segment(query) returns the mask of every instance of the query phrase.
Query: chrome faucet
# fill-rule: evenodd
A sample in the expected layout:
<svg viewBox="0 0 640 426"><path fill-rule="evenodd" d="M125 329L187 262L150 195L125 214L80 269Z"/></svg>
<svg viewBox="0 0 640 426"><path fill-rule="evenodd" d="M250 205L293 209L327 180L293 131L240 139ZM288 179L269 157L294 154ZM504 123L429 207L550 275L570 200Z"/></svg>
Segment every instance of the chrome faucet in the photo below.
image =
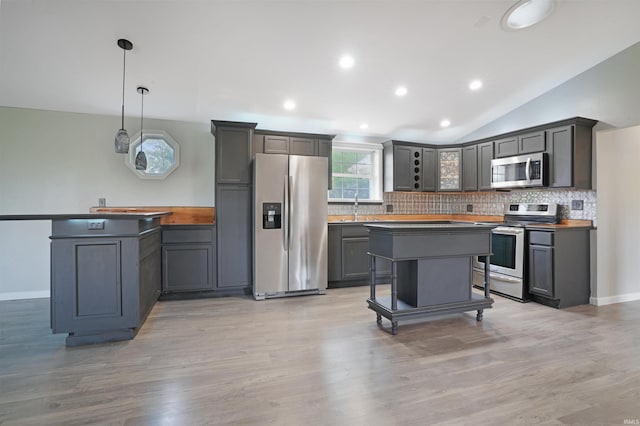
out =
<svg viewBox="0 0 640 426"><path fill-rule="evenodd" d="M354 221L358 221L359 220L358 207L358 196L357 192L355 196L354 207Z"/></svg>

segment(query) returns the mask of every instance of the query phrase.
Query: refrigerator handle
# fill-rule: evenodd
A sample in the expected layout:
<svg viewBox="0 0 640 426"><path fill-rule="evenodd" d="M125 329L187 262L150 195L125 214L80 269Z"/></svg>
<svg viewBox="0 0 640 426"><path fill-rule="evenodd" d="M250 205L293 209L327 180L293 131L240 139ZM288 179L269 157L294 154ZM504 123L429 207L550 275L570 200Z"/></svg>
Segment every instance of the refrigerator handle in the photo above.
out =
<svg viewBox="0 0 640 426"><path fill-rule="evenodd" d="M294 214L291 200L293 199L293 181L292 176L288 175L288 198L287 203L288 207L287 212L287 233L288 237L287 244L287 249L288 251L291 244L291 222Z"/></svg>
<svg viewBox="0 0 640 426"><path fill-rule="evenodd" d="M285 176L284 183L284 208L282 214L283 214L284 222L283 226L284 230L283 234L283 242L284 250L287 251L289 250L289 176Z"/></svg>

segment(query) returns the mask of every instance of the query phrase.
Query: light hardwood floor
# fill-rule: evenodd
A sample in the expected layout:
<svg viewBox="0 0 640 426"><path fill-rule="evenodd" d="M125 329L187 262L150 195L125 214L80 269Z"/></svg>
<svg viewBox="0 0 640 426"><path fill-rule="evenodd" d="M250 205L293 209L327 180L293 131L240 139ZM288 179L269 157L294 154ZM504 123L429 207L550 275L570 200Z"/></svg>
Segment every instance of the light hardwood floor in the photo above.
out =
<svg viewBox="0 0 640 426"><path fill-rule="evenodd" d="M476 324L474 312L400 323L398 336L389 335L389 321L383 320L384 331L376 326L375 313L366 308L367 287L329 290L325 296L310 296L257 302L245 297L158 302L137 337L131 341L83 347L65 348L63 335L50 335L48 299L0 302L0 425L104 424L151 425L241 424L310 425L598 425L638 424L640 417L640 301L599 307L587 305L558 311L535 303L522 304L495 296L495 308L485 311L484 321Z"/></svg>

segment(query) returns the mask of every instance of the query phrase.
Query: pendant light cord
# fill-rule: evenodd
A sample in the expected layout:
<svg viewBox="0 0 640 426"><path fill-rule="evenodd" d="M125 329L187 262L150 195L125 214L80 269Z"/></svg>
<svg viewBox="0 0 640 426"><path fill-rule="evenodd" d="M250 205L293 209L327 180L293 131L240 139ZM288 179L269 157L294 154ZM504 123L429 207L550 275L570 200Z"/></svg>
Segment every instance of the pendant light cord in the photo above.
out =
<svg viewBox="0 0 640 426"><path fill-rule="evenodd" d="M144 91L143 89L141 93L142 97L141 117L141 128L140 147L140 151L143 152L143 126L144 106Z"/></svg>
<svg viewBox="0 0 640 426"><path fill-rule="evenodd" d="M126 61L126 51L127 50L123 49L123 76L122 97L122 110L121 115L122 119L121 125L121 129L124 129L124 106L125 86L125 81Z"/></svg>

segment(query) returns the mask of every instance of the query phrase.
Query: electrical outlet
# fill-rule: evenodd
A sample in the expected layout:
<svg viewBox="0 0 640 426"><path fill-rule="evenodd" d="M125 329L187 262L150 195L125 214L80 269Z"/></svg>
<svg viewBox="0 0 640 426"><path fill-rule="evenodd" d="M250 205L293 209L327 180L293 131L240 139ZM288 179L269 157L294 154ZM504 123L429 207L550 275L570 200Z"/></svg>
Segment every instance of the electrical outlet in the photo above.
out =
<svg viewBox="0 0 640 426"><path fill-rule="evenodd" d="M389 213L393 212L393 205L391 204L387 204L386 207L386 212Z"/></svg>
<svg viewBox="0 0 640 426"><path fill-rule="evenodd" d="M103 220L88 220L88 229L91 230L103 230L105 225L105 221Z"/></svg>
<svg viewBox="0 0 640 426"><path fill-rule="evenodd" d="M102 198L98 198L98 206L101 207L106 207L106 198L100 197Z"/></svg>
<svg viewBox="0 0 640 426"><path fill-rule="evenodd" d="M473 204L467 204L466 207L466 211L469 212L473 212Z"/></svg>
<svg viewBox="0 0 640 426"><path fill-rule="evenodd" d="M583 210L584 206L583 200L572 200L571 203L571 210Z"/></svg>

